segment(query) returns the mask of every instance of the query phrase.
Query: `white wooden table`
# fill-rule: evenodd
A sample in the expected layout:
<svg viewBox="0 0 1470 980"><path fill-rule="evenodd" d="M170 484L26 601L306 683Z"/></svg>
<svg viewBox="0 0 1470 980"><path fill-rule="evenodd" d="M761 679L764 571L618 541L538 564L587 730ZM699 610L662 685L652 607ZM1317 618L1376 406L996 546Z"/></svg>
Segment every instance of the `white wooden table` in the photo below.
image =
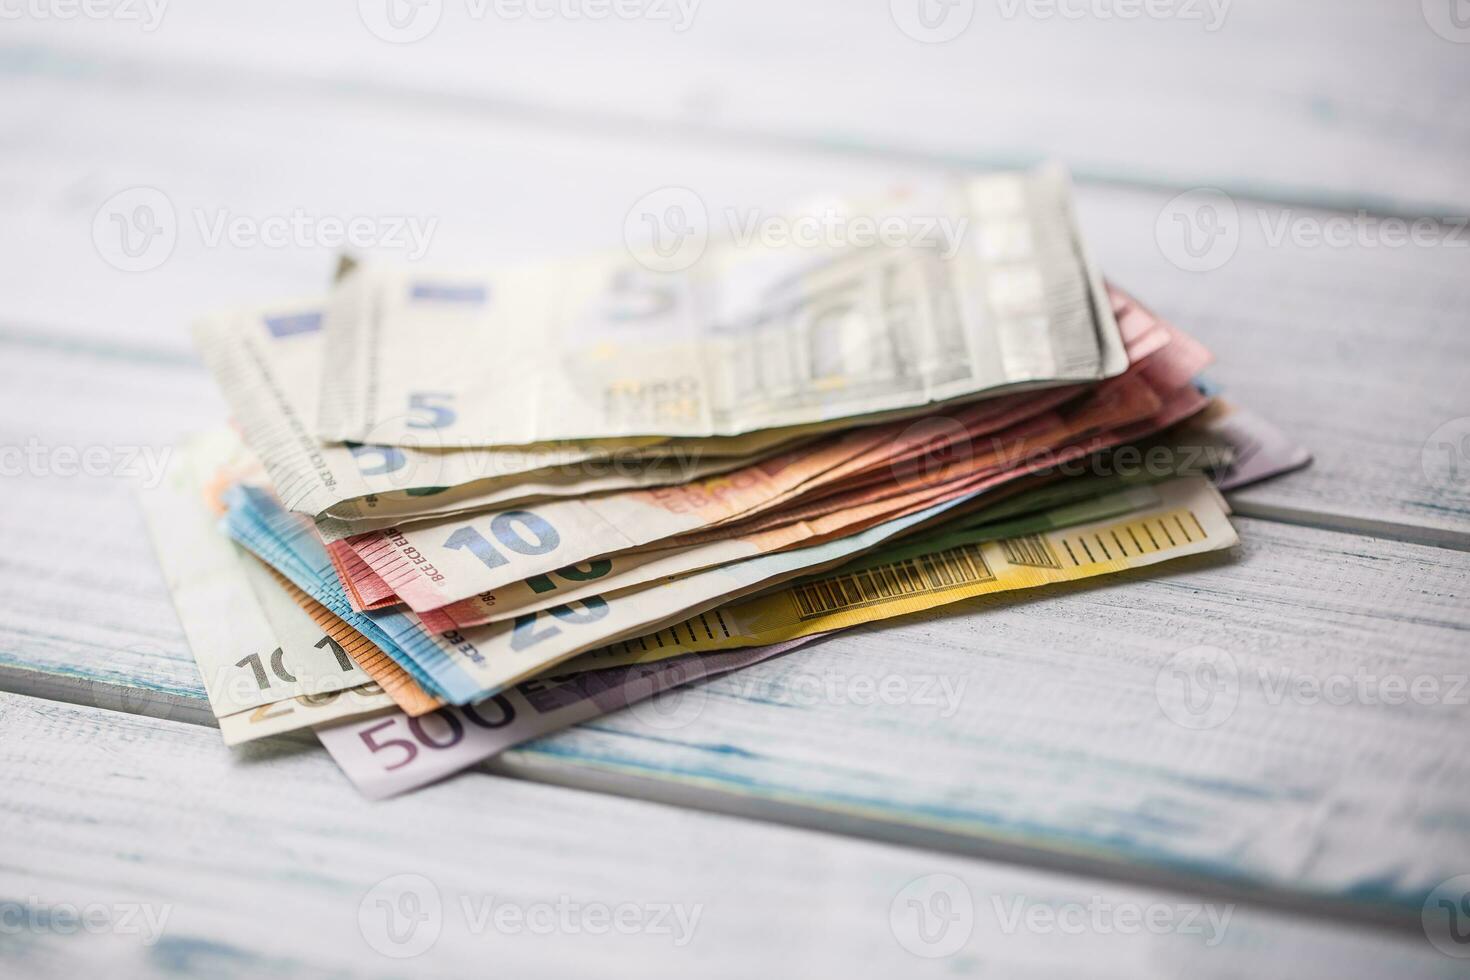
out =
<svg viewBox="0 0 1470 980"><path fill-rule="evenodd" d="M374 37L375 5L200 1L165 9L155 29L124 17L60 19L46 2L0 24L0 465L0 754L0 960L7 975L199 973L603 975L1465 976L1470 950L1422 926L1420 911L1469 883L1470 815L1470 442L1470 180L1470 37L1436 5L1235 0L1216 31L1199 21L1037 18L1010 4L977 5L968 29L943 45L915 41L885 4L704 0L685 32L657 20L504 19L483 5L443 0L436 29L410 45ZM632 203L662 185L693 188L710 208L774 208L821 191L1051 156L1073 166L1086 233L1104 271L1216 350L1215 381L1314 450L1313 468L1234 496L1243 544L1231 554L1095 585L978 601L837 637L683 694L678 718L628 711L535 743L452 781L385 804L367 804L309 740L281 739L231 752L220 743L135 507L132 448L160 451L225 414L186 337L200 311L320 290L336 258L332 247L211 244L200 224L226 216L414 216L438 221L425 262L494 261L616 245ZM93 219L113 195L139 186L160 190L177 217L177 243L166 262L138 273L110 266L94 242ZM1231 196L1240 240L1232 258L1195 273L1172 234L1176 195L1207 186ZM1234 671L1212 728L1181 726L1170 664L1202 645L1225 652ZM957 706L855 704L854 685L891 677L960 691ZM373 926L376 903L405 876L429 915L406 947ZM574 909L549 931L494 925L497 906ZM113 476L58 476L68 453L101 446ZM1420 244L1388 245L1383 220L1434 217ZM1338 247L1309 235L1344 218L1369 230ZM632 907L629 933L595 934L597 913ZM688 936L655 927L657 910L699 916ZM68 928L70 909L92 909L97 929Z"/></svg>

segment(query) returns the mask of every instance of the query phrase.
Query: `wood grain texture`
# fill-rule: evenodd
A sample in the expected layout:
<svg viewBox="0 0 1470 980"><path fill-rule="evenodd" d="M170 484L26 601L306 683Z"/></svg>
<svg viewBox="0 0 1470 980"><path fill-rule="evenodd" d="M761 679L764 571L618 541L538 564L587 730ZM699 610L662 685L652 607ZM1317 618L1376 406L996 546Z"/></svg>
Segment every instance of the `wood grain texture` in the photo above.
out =
<svg viewBox="0 0 1470 980"><path fill-rule="evenodd" d="M894 12L917 4L708 0L694 4L688 25L648 19L506 18L488 4L446 2L437 29L415 44L389 44L370 33L353 4L311 10L285 0L236 5L219 0L170 8L156 31L119 21L12 21L8 34L18 59L57 74L94 73L131 83L162 72L197 88L237 76L270 99L313 90L352 91L365 100L448 104L477 115L558 118L570 128L662 133L833 148L860 154L994 166L1057 155L1091 178L1182 187L1205 185L1290 201L1464 214L1470 202L1461 174L1470 132L1458 101L1470 78L1464 47L1432 31L1423 5L1369 1L1166 3L1162 19L1109 17L1114 3L1068 3L1080 16L1044 15L1055 3L957 4L957 13L974 12L967 29L946 43L921 43L900 30Z"/></svg>
<svg viewBox="0 0 1470 980"><path fill-rule="evenodd" d="M1198 336L1218 355L1209 374L1229 396L1274 421L1315 454L1312 467L1235 495L1242 513L1470 549L1470 444L1458 441L1470 432L1470 385L1464 380L1470 353L1470 230L1459 224L1424 227L1423 245L1399 244L1376 222L1365 222L1360 233L1347 225L1355 216L1236 200L1238 247L1213 272L1185 272L1169 259L1179 257L1176 229L1165 225L1170 194L1143 191L1083 192L1080 205L1088 241L1104 270L1154 309ZM1313 230L1352 236L1343 248L1309 237ZM1438 440L1453 439L1456 459L1447 461ZM1298 242L1282 229L1303 229Z"/></svg>
<svg viewBox="0 0 1470 980"><path fill-rule="evenodd" d="M1325 924L1203 902L1199 898L920 852L480 775L456 780L437 791L366 808L324 755L274 743L232 755L206 729L0 694L0 749L11 789L0 800L0 836L25 846L6 848L0 871L7 967L31 977L69 976L103 967L112 976L475 975L492 963L496 974L518 977L832 975L863 977L985 976L1212 977L1451 977L1459 966L1416 935ZM693 932L592 935L579 927L595 921L579 910L543 934L474 926L487 907L680 906ZM972 897L972 912L955 909L951 929L971 928L954 953L934 959L916 957L898 941L913 882L934 874ZM417 907L425 918L398 938L438 937L416 958L396 959L375 905L381 882L403 875L440 902ZM1089 908L1160 910L1181 927L1153 932L1092 927ZM1013 910L1083 910L1080 930L1006 925ZM65 935L67 907L100 906L97 922L122 926L129 909L142 907L131 933L119 928ZM1183 914L1203 913L1187 933Z"/></svg>

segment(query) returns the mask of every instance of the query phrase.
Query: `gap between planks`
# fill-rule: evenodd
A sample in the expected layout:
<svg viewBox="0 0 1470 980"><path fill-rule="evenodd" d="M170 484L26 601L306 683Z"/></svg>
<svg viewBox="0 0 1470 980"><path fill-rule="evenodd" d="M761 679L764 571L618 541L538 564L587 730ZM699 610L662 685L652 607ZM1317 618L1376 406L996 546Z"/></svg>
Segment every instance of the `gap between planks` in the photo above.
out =
<svg viewBox="0 0 1470 980"><path fill-rule="evenodd" d="M651 139L745 150L798 152L874 162L969 170L1000 170L1032 167L1050 158L1044 152L1020 150L980 153L901 148L890 144L819 133L809 136L745 126L711 125L597 109L585 110L481 93L448 91L429 86L382 82L367 78L336 78L175 60L164 63L96 52L67 52L31 43L20 50L51 56L36 58L25 69L32 75L67 74L84 64L91 80L112 78L121 84L231 95L245 92L256 98L274 94L288 104L295 97L321 97L400 108L417 113L438 113L625 140ZM1159 171L1140 174L1079 164L1068 166L1075 180L1103 187L1171 193L1196 190L1205 185L1223 190L1238 202L1316 209L1381 218L1457 218L1463 210L1448 202L1429 201L1408 206L1396 199L1329 191L1294 183L1242 183L1226 178L1171 178Z"/></svg>
<svg viewBox="0 0 1470 980"><path fill-rule="evenodd" d="M1105 858L1076 849L1040 846L993 833L965 834L916 823L887 819L860 811L821 806L799 798L747 794L685 779L665 779L617 766L569 762L560 756L521 746L467 770L581 791L908 848L996 862L1020 868L1092 877L1123 886L1163 889L1217 902L1228 902L1335 924L1353 923L1399 935L1418 935L1420 918L1410 911L1319 892L1296 891L1181 870ZM152 717L158 721L217 727L205 700L169 692L140 690L104 682L0 665L0 689L21 696ZM311 733L297 731L263 740L318 745ZM434 792L433 784L418 792Z"/></svg>

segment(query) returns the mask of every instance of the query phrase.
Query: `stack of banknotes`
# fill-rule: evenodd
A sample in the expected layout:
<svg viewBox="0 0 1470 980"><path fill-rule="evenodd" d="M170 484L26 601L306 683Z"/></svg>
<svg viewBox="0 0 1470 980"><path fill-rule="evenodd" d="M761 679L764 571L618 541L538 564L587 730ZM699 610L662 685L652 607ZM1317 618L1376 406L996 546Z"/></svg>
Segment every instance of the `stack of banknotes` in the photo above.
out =
<svg viewBox="0 0 1470 980"><path fill-rule="evenodd" d="M1305 464L1307 455L1258 417L1223 401L1198 379L1212 357L1201 344L1101 277L1083 249L1065 176L1046 170L983 176L861 201L866 214L946 214L964 236L858 247L714 243L690 268L669 272L636 252L471 272L346 264L325 295L204 318L196 339L231 411L232 426L203 433L174 457L165 486L145 494L145 510L178 611L227 744L310 728L367 796L380 797L431 782L522 742L674 688L748 666L832 632L987 594L1090 578L1231 547L1237 539L1219 491Z"/></svg>

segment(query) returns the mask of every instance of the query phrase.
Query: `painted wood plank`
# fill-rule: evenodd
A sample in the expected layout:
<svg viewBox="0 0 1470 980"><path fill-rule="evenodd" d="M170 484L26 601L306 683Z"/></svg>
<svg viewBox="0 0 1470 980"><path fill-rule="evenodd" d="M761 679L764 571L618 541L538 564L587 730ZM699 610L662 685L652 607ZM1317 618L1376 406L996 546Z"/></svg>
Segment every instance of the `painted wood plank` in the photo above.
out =
<svg viewBox="0 0 1470 980"><path fill-rule="evenodd" d="M453 103L479 114L559 116L572 126L705 134L985 165L1060 156L1089 177L1184 187L1206 185L1277 199L1464 215L1470 202L1461 174L1470 134L1458 100L1470 79L1464 44L1470 33L1453 26L1450 4L1247 0L1155 4L1161 19L1108 16L1124 7L1106 2L955 4L943 25L966 28L947 43L924 43L899 25L914 22L915 1L858 5L832 0L793 5L772 0L712 0L682 4L692 18L589 19L496 15L510 5L448 2L418 8L438 26L416 43L389 44L369 31L369 20L380 28L384 3L311 9L284 0L241 7L222 2L169 6L157 28L117 19L9 22L10 64L61 74L92 72L130 84L158 75L191 87L217 87L228 73L261 99L285 101L307 88L349 90L368 100ZM675 9L675 4L634 4L641 10Z"/></svg>
<svg viewBox="0 0 1470 980"><path fill-rule="evenodd" d="M70 976L96 968L123 975L465 975L487 969L516 977L831 975L854 976L1050 976L1065 972L1104 977L1234 976L1449 977L1460 967L1414 930L1383 931L1311 921L1211 900L880 845L481 775L455 781L436 792L365 807L323 753L280 744L259 746L246 757L231 755L206 729L0 694L0 750L12 789L0 798L0 836L13 843L0 864L6 967L33 977ZM593 934L601 909L621 909L626 933ZM89 909L95 932L76 929L72 910ZM1130 908L1167 926L1128 925ZM921 910L930 932L917 933Z"/></svg>
<svg viewBox="0 0 1470 980"><path fill-rule="evenodd" d="M1423 225L1418 245L1383 224L1339 213L1269 206L1245 199L1227 202L1223 219L1236 234L1208 257L1209 271L1191 271L1169 194L1153 192L1082 193L1083 228L1102 267L1160 312L1207 342L1219 359L1209 374L1227 394L1276 422L1315 454L1312 467L1235 495L1243 513L1470 549L1470 387L1463 378L1470 356L1470 231L1461 224ZM1186 204L1182 213L1197 218L1202 202Z"/></svg>

